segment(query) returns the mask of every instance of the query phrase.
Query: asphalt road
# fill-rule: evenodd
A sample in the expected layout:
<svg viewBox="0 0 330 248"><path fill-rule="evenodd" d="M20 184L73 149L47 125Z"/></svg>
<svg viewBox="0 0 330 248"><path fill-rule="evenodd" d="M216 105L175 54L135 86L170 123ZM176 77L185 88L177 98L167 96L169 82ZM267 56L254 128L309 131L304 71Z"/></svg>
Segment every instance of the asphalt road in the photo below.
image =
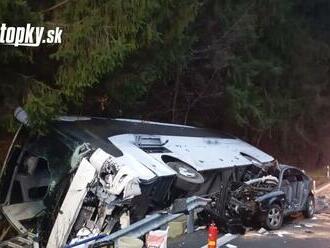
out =
<svg viewBox="0 0 330 248"><path fill-rule="evenodd" d="M315 247L320 248L330 248L330 211L323 211L322 213L316 214L314 218L309 220L305 219L301 216L288 220L280 230L261 234L254 230L249 232L245 235L233 240L225 246L235 248L231 244L237 247L252 248L260 248L264 247L271 248L286 247L309 248Z"/></svg>
<svg viewBox="0 0 330 248"><path fill-rule="evenodd" d="M312 219L306 219L301 215L294 216L286 219L283 226L280 230L268 232L259 233L260 230L249 230L244 236L240 236L221 246L222 247L235 248L245 247L243 248L275 248L284 247L307 248L330 248L330 211L329 207L330 203L330 186L329 188L320 193L317 202L317 212ZM168 248L199 248L207 243L207 234L206 230L201 230L192 234L187 234L174 240L170 240L168 244Z"/></svg>

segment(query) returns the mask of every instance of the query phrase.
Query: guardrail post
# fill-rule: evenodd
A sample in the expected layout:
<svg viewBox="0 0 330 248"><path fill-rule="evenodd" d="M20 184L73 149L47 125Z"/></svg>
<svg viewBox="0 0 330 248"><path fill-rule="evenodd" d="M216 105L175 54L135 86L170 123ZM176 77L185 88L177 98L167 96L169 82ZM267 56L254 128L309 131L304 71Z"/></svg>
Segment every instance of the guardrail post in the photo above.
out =
<svg viewBox="0 0 330 248"><path fill-rule="evenodd" d="M327 169L327 178L329 178L330 176L330 166L328 164Z"/></svg>
<svg viewBox="0 0 330 248"><path fill-rule="evenodd" d="M190 210L192 211L189 211L189 215L187 217L187 233L193 233L194 231L194 210Z"/></svg>

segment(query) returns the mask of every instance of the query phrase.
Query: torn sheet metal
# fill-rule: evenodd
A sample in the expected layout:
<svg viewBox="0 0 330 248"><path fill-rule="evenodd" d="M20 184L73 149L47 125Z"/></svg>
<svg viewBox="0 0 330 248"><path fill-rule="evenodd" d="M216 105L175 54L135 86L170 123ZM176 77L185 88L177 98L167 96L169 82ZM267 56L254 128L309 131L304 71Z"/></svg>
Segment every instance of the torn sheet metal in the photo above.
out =
<svg viewBox="0 0 330 248"><path fill-rule="evenodd" d="M268 176L262 176L264 177L249 180L245 182L245 184L250 185L252 185L258 183L266 183L271 184L278 185L279 181L278 178L275 177L271 175L266 175Z"/></svg>
<svg viewBox="0 0 330 248"><path fill-rule="evenodd" d="M123 198L127 199L141 194L141 190L139 184L139 179L133 169L128 166L128 165L120 163L117 159L113 157L109 154L105 152L101 149L97 149L91 156L89 160L94 167L98 173L98 180L102 186L102 193L108 192L108 194L117 196L123 193Z"/></svg>
<svg viewBox="0 0 330 248"><path fill-rule="evenodd" d="M118 163L115 158L100 149L98 149L91 154L89 159L83 158L74 177L57 218L48 243L48 247L61 247L71 238L71 243L75 243L83 240L87 240L99 237L101 232L110 232L117 222L121 222L128 215L125 211L118 213L113 218L112 214L118 204L121 206L123 202L141 194L141 190L139 184L139 180L135 175L131 168L124 164ZM126 223L124 226L129 226L129 218L126 218Z"/></svg>
<svg viewBox="0 0 330 248"><path fill-rule="evenodd" d="M10 179L13 185L4 193L9 193L7 199L20 195L13 188L18 169L26 174L26 167L29 176L38 172L37 160L44 159L41 164L47 172L44 176L46 182L35 189L26 186L27 192L31 190L38 193L34 201L41 201L45 206L38 207L26 205L33 213L23 217L18 215L22 227L36 234L41 246L60 247L71 241L98 237L103 233L110 234L117 231L121 228L142 219L147 215L172 207L177 199L193 195L209 195L225 188L230 180L235 180L238 169L243 170L252 163L243 153L253 157L263 165L273 161L272 157L231 136L213 133L203 129L156 123L141 123L128 121L108 120L89 118L85 120L73 118L55 122L50 133L33 142L26 140L26 150L17 152L21 161L12 164L17 168L11 168L14 172ZM12 202L7 201L9 209L15 210L16 204L31 202L17 197ZM40 158L29 164L32 154ZM15 222L15 214L5 218ZM177 171L170 164L177 164ZM30 145L34 149L29 151Z"/></svg>
<svg viewBox="0 0 330 248"><path fill-rule="evenodd" d="M70 233L72 227L78 215L80 209L83 203L83 201L88 191L88 185L95 179L96 169L84 158L80 164L75 175L68 191L58 214L47 244L47 248L59 247L63 247L65 245Z"/></svg>
<svg viewBox="0 0 330 248"><path fill-rule="evenodd" d="M107 169L109 171L110 169L114 169L119 170L120 167L126 166L131 169L130 170L130 174L133 176L146 181L154 179L156 175L150 170L141 163L137 162L136 160L131 154L127 153L120 157L115 157L111 155L103 150L99 148L94 151L89 160L99 173L100 173L103 168L103 170Z"/></svg>

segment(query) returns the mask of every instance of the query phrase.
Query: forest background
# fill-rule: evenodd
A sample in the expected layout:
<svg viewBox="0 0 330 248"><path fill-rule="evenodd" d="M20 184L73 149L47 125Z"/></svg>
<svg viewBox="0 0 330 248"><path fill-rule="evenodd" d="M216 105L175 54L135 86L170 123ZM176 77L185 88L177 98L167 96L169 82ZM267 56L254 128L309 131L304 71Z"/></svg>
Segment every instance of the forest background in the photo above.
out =
<svg viewBox="0 0 330 248"><path fill-rule="evenodd" d="M8 26L24 26L28 23L48 28L63 27L62 45L45 45L35 48L0 46L0 159L3 157L16 126L12 118L14 109L21 105L28 111L33 128L42 132L53 117L63 114L134 118L194 125L225 130L263 149L283 162L310 168L318 168L330 162L330 2L326 0L137 0L0 0L0 21Z"/></svg>

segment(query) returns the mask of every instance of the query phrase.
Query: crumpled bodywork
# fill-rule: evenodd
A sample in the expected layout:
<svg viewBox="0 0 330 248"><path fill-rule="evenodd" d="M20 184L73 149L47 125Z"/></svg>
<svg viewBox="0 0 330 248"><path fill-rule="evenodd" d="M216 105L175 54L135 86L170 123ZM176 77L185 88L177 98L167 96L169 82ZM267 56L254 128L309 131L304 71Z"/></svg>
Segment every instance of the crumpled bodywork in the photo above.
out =
<svg viewBox="0 0 330 248"><path fill-rule="evenodd" d="M256 214L258 207L258 200L261 197L266 195L273 191L276 186L277 186L278 180L272 176L268 176L260 178L256 179L253 179L249 181L240 183L238 187L233 185L231 186L235 189L231 193L229 197L229 201L228 206L229 210L238 215L247 216Z"/></svg>
<svg viewBox="0 0 330 248"><path fill-rule="evenodd" d="M112 215L118 205L123 210L125 205L129 206L129 200L142 193L139 184L139 180L127 166L117 163L115 158L100 149L96 150L82 153L85 157L79 163L76 173L72 181L56 220L46 247L63 247L69 241L75 242L78 240L97 235L100 233L110 233L118 222L119 218L129 217L125 211ZM125 223L129 226L129 219Z"/></svg>
<svg viewBox="0 0 330 248"><path fill-rule="evenodd" d="M147 215L170 208L175 200L192 196L221 195L221 212L225 205L223 201L225 194L223 189L227 189L229 181L236 181L232 174L254 163L268 164L273 162L272 157L234 137L216 133L203 129L157 123L136 122L121 120L88 118L84 119L69 119L54 121L50 132L45 135L36 135L24 128L21 142L16 142L1 173L0 194L2 214L17 234L28 232L34 233L41 247L61 247L67 244L103 233L107 234L112 233L142 219ZM27 209L24 214L20 214L22 209Z"/></svg>
<svg viewBox="0 0 330 248"><path fill-rule="evenodd" d="M267 200L271 201L278 197L279 194L284 197L284 193L278 189L279 181L274 169L276 167L276 163L269 166L257 165L253 165L243 168L239 168L235 171L228 171L228 176L224 185L220 187L221 190L211 195L212 202L208 206L199 216L202 224L210 223L210 221L216 221L216 223L226 231L236 233L244 233L243 225L249 225L253 222L261 217L261 212L264 206L265 202L268 204Z"/></svg>
<svg viewBox="0 0 330 248"><path fill-rule="evenodd" d="M281 199L285 199L285 195L284 192L278 189L279 183L279 178L271 174L274 171L273 168L267 170L263 169L256 174L249 174L250 179L243 181L233 182L231 185L231 191L228 196L227 207L228 212L228 216L233 217L238 217L246 224L250 224L254 221L259 220L261 216L263 211L266 211L268 204L275 200Z"/></svg>

